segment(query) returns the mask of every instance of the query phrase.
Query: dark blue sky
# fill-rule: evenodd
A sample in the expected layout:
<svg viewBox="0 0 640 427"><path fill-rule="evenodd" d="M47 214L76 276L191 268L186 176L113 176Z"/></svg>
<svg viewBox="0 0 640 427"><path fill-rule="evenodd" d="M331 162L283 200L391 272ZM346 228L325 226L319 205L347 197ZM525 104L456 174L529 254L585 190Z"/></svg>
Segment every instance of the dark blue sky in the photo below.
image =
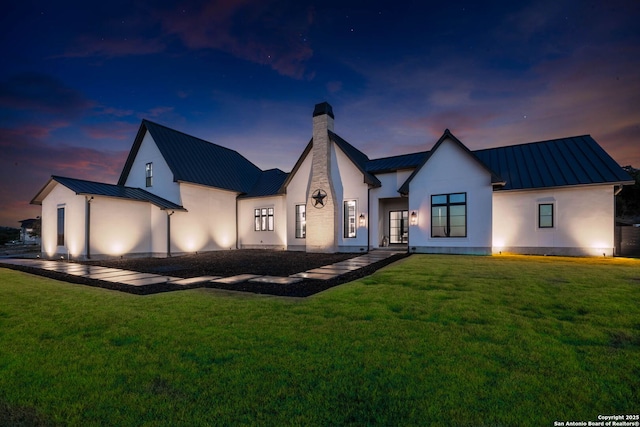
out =
<svg viewBox="0 0 640 427"><path fill-rule="evenodd" d="M586 1L400 2L238 0L166 2L127 1L101 2L19 1L4 5L0 22L1 65L0 70L0 225L18 226L18 220L39 215L39 209L27 204L52 174L116 183L142 117L239 151L262 169L277 167L289 172L311 136L311 114L315 103L327 101L334 106L337 133L373 158L429 149L447 127L471 149L590 134L622 165L640 166L640 2L636 0Z"/></svg>

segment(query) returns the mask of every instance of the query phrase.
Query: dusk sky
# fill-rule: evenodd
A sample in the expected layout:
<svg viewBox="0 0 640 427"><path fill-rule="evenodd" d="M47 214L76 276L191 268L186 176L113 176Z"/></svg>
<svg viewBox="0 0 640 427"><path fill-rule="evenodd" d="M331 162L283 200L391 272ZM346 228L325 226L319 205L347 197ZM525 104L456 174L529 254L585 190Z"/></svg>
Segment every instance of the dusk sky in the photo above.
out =
<svg viewBox="0 0 640 427"><path fill-rule="evenodd" d="M311 137L312 114L315 103L326 101L333 105L337 133L372 158L431 149L446 127L472 150L590 133L620 165L640 166L640 0L526 1L298 1L266 0L69 2L65 1L4 1L0 21L0 206L0 225L18 227L18 221L39 215L39 208L28 203L53 174L116 184L141 121L145 118L232 149L236 149L263 170L276 167L289 172Z"/></svg>

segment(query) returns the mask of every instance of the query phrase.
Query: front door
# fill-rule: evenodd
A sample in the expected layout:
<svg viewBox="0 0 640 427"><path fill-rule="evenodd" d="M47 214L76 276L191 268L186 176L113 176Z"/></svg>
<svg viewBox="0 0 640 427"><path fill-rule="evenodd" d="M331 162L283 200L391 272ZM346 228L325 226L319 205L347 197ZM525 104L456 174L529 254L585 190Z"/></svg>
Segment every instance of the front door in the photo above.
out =
<svg viewBox="0 0 640 427"><path fill-rule="evenodd" d="M399 210L397 211L389 211L389 234L390 238L389 243L392 244L408 244L408 210Z"/></svg>

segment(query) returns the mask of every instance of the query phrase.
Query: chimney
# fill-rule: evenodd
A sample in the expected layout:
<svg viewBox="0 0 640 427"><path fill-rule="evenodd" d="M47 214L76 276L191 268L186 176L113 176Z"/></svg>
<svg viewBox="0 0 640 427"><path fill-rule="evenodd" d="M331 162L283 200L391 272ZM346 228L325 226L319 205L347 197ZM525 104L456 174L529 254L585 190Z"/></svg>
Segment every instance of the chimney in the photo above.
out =
<svg viewBox="0 0 640 427"><path fill-rule="evenodd" d="M329 132L334 130L334 114L330 104L323 102L315 106L313 114L313 139L311 176L308 189L306 216L307 231L306 236L306 252L317 252L332 253L337 251L337 222L339 218L338 206L335 197L335 192L331 176L331 143Z"/></svg>
<svg viewBox="0 0 640 427"><path fill-rule="evenodd" d="M313 123L314 137L316 132L316 129L321 130L323 129L333 131L334 129L334 116L332 108L330 104L326 102L315 104L313 115Z"/></svg>

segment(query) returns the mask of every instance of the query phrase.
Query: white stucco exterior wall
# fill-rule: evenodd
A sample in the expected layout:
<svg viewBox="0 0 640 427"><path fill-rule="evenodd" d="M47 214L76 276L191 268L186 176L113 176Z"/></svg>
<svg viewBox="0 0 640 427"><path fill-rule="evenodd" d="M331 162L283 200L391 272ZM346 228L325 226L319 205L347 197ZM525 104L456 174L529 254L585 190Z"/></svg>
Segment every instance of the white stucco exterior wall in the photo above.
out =
<svg viewBox="0 0 640 427"><path fill-rule="evenodd" d="M286 195L285 202L286 216L288 219L286 226L286 234L287 250L304 251L306 248L306 238L296 238L295 229L295 205L306 205L306 210L315 209L311 204L306 203L311 175L312 156L310 152L300 165L295 174L289 182L286 188Z"/></svg>
<svg viewBox="0 0 640 427"><path fill-rule="evenodd" d="M493 252L509 252L531 254L566 255L579 256L612 256L614 248L614 188L611 184L598 186L570 187L542 190L516 191L496 191L493 196L494 211L493 226ZM538 207L539 203L554 203L554 228L538 228Z"/></svg>
<svg viewBox="0 0 640 427"><path fill-rule="evenodd" d="M286 207L286 201L284 196L277 196L241 199L238 200L238 237L239 247L243 249L286 249L287 235L287 223L288 213ZM254 209L274 208L274 227L273 231L255 231L254 218Z"/></svg>
<svg viewBox="0 0 640 427"><path fill-rule="evenodd" d="M42 251L46 257L65 256L77 257L85 253L85 197L78 195L74 192L60 184L57 184L42 202L41 224L42 242ZM57 245L57 210L60 206L65 208L65 243L62 247Z"/></svg>
<svg viewBox="0 0 640 427"><path fill-rule="evenodd" d="M171 253L190 253L202 251L225 250L236 249L236 199L237 193L209 187L181 182L179 186L183 206L188 212L176 211L171 217Z"/></svg>
<svg viewBox="0 0 640 427"><path fill-rule="evenodd" d="M115 257L133 254L149 256L152 252L150 218L152 209L160 210L147 202L141 202L122 199L101 197L95 196L91 202L90 227L90 253L92 257Z"/></svg>
<svg viewBox="0 0 640 427"><path fill-rule="evenodd" d="M151 193L180 205L183 204L180 197L180 189L179 184L173 181L174 177L170 169L149 132L146 132L125 183L125 186L143 189ZM146 187L145 165L150 162L153 164L153 178L151 187Z"/></svg>
<svg viewBox="0 0 640 427"><path fill-rule="evenodd" d="M358 252L362 250L367 250L368 240L368 230L367 226L360 226L359 221L360 214L365 214L365 220L369 217L368 198L368 184L364 183L364 177L362 172L357 168L340 148L336 144L332 144L331 157L331 175L336 195L336 200L339 204L338 209L339 214L335 221L339 222L337 227L338 233L337 239L339 252ZM356 238L344 238L344 201L356 200Z"/></svg>
<svg viewBox="0 0 640 427"><path fill-rule="evenodd" d="M490 173L451 139L446 139L432 154L427 162L414 177L410 184L409 195L409 215L413 211L418 212L418 225L409 227L409 246L411 251L431 253L490 254L492 249L492 189ZM431 238L431 195L466 193L467 213L466 217L467 223L467 237Z"/></svg>

